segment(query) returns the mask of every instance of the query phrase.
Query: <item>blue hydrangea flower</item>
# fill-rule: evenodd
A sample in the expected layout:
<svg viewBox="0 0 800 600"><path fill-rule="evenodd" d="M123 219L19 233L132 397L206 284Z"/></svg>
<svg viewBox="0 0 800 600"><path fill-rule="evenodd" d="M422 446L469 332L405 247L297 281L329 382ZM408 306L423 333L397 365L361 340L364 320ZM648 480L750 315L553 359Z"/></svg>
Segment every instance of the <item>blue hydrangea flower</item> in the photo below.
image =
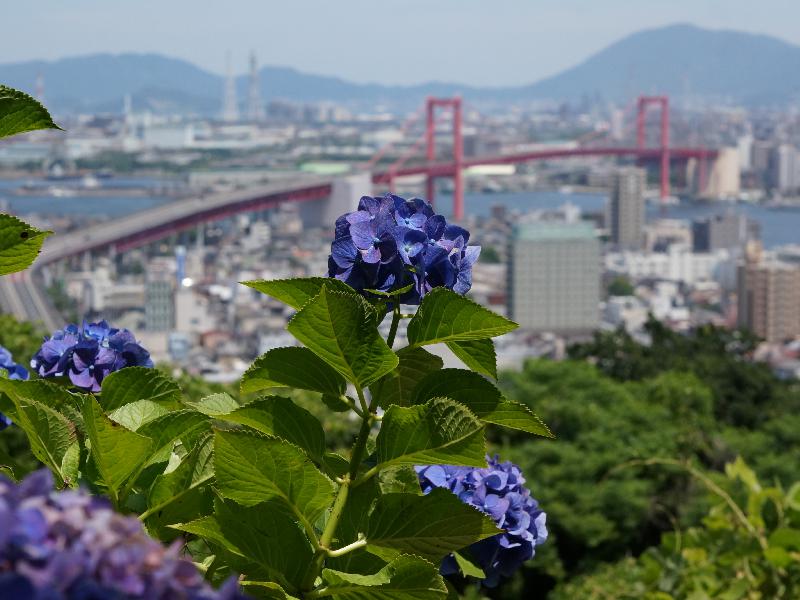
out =
<svg viewBox="0 0 800 600"><path fill-rule="evenodd" d="M22 366L14 362L12 355L6 348L0 345L0 369L5 370L9 379L14 380L26 380L30 377L28 371ZM0 431L12 424L12 421L0 411Z"/></svg>
<svg viewBox="0 0 800 600"><path fill-rule="evenodd" d="M232 578L216 591L208 585L192 563L180 555L180 541L166 548L147 535L139 519L115 513L106 500L92 496L83 491L54 492L52 474L45 469L29 475L19 485L0 475L0 598L40 600L182 599L189 600L235 600L246 598L238 590L236 579Z"/></svg>
<svg viewBox="0 0 800 600"><path fill-rule="evenodd" d="M72 323L61 330L56 331L50 338L46 339L31 361L31 367L42 377L67 376L75 386L88 391L99 391L104 378L110 373L129 366L153 367L153 363L147 350L140 345L129 330L113 328L104 320L97 323L88 323L84 321L80 328Z"/></svg>
<svg viewBox="0 0 800 600"><path fill-rule="evenodd" d="M411 289L401 297L401 303L417 304L434 287L445 287L461 294L468 292L472 282L472 267L479 255L480 247L468 245L470 233L461 227L448 224L443 216L436 214L429 203L419 198L405 199L388 193L385 197L361 197L357 210L337 218L329 262L329 276L342 280L360 292L369 289L391 292L412 285Z"/></svg>
<svg viewBox="0 0 800 600"><path fill-rule="evenodd" d="M465 503L475 507L491 517L504 532L473 544L468 551L478 566L484 570L486 577L482 582L488 587L496 586L501 577L509 577L536 553L534 548L547 540L546 515L524 485L525 480L518 466L510 462L503 462L487 457L487 468L482 468L436 465L415 467L423 492L427 494L436 487L449 489ZM458 573L459 569L454 558L451 554L442 561L441 574L446 575Z"/></svg>

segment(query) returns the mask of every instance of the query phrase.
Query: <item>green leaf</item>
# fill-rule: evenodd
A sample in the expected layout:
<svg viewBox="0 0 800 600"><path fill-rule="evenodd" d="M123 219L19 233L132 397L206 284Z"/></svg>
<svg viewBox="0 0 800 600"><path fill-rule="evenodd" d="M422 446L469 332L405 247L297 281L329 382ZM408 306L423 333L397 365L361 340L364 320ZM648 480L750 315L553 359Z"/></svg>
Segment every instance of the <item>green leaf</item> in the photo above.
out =
<svg viewBox="0 0 800 600"><path fill-rule="evenodd" d="M262 432L285 440L305 450L312 459L319 464L323 463L326 448L325 435L320 422L309 412L293 403L290 399L276 396L270 396L255 401L239 408L232 413L218 417L224 420L245 425Z"/></svg>
<svg viewBox="0 0 800 600"><path fill-rule="evenodd" d="M406 408L391 406L385 413L377 440L377 459L380 467L405 464L413 465L442 464L486 467L486 449L482 424L465 406L446 398L435 398L423 405Z"/></svg>
<svg viewBox="0 0 800 600"><path fill-rule="evenodd" d="M494 344L492 340L488 338L487 339L456 341L447 342L447 346L466 366L476 372L496 380L497 376L496 354Z"/></svg>
<svg viewBox="0 0 800 600"><path fill-rule="evenodd" d="M129 430L108 418L105 414L95 398L89 396L84 405L83 415L87 433L91 446L91 454L103 482L115 499L118 491L133 473L137 471L149 455L154 444L149 438Z"/></svg>
<svg viewBox="0 0 800 600"><path fill-rule="evenodd" d="M342 376L307 348L293 347L273 349L257 358L242 377L241 388L242 393L256 392L270 387L288 387L308 390L332 395L337 397L346 391L346 383Z"/></svg>
<svg viewBox="0 0 800 600"><path fill-rule="evenodd" d="M460 552L454 552L453 555L458 566L464 576L469 576L481 579L485 579L487 574L475 563L469 558Z"/></svg>
<svg viewBox="0 0 800 600"><path fill-rule="evenodd" d="M6 137L31 131L45 129L62 129L54 123L48 111L38 100L23 92L0 84L0 138Z"/></svg>
<svg viewBox="0 0 800 600"><path fill-rule="evenodd" d="M299 310L310 300L319 294L324 285L331 291L338 291L346 293L354 293L353 289L345 283L334 278L318 277L299 278L280 280L258 280L241 282L242 284L274 298L279 301L284 303L295 309Z"/></svg>
<svg viewBox="0 0 800 600"><path fill-rule="evenodd" d="M399 556L373 575L361 575L326 569L322 571L322 578L326 585L324 592L317 597L329 596L337 600L445 600L448 594L446 585L438 572L438 566L418 557L408 556Z"/></svg>
<svg viewBox="0 0 800 600"><path fill-rule="evenodd" d="M413 466L409 465L403 465L382 469L378 475L378 484L382 494L397 493L410 493L419 495L423 494L417 474Z"/></svg>
<svg viewBox="0 0 800 600"><path fill-rule="evenodd" d="M40 252L44 239L53 233L49 231L41 231L10 215L0 213L0 275L6 275L24 270L31 265ZM4 117L0 116L0 128ZM2 98L0 98L0 109L2 106Z"/></svg>
<svg viewBox="0 0 800 600"><path fill-rule="evenodd" d="M419 346L444 342L475 340L493 337L505 334L517 328L517 324L446 288L435 288L424 297L417 312L408 324L407 337L411 346Z"/></svg>
<svg viewBox="0 0 800 600"><path fill-rule="evenodd" d="M501 393L493 384L477 373L460 369L445 369L426 377L421 381L415 391L414 404L422 404L433 398L446 396L466 406L482 421L547 437L554 437L546 425L523 404L504 398Z"/></svg>
<svg viewBox="0 0 800 600"><path fill-rule="evenodd" d="M268 500L279 499L292 509L295 514L309 523L314 523L330 505L334 496L334 483L318 470L304 452L295 446L282 440L267 437L247 431L217 431L215 435L214 464L218 489L222 495L246 506L252 506Z"/></svg>
<svg viewBox="0 0 800 600"><path fill-rule="evenodd" d="M214 516L178 526L179 529L205 537L229 550L258 564L287 589L294 591L300 584L305 571L313 556L313 551L305 535L285 509L274 503L265 503L250 507L242 507L230 501L217 501Z"/></svg>
<svg viewBox="0 0 800 600"><path fill-rule="evenodd" d="M108 414L109 418L131 430L136 431L145 424L159 417L169 413L169 409L155 402L148 400L140 400L121 406Z"/></svg>
<svg viewBox="0 0 800 600"><path fill-rule="evenodd" d="M105 410L111 412L127 404L141 400L148 400L162 405L168 408L179 408L181 399L181 389L175 381L153 368L139 367L128 367L109 374L102 382L101 399Z"/></svg>
<svg viewBox="0 0 800 600"><path fill-rule="evenodd" d="M413 400L413 392L418 382L425 376L442 368L443 362L441 358L421 348L404 348L396 352L399 360L397 367L372 385L371 392L378 400L381 407L385 409L392 405L407 406L411 405Z"/></svg>
<svg viewBox="0 0 800 600"><path fill-rule="evenodd" d="M210 431L210 421L206 415L190 409L184 409L167 413L149 422L136 432L152 440L151 454L146 463L151 463L161 459L160 455L164 460L168 459L173 447L177 441L197 434L198 431Z"/></svg>
<svg viewBox="0 0 800 600"><path fill-rule="evenodd" d="M325 285L317 296L311 300L292 318L287 327L288 331L318 356L344 376L347 380L361 387L365 387L396 367L399 360L378 333L371 309L362 298L352 293L332 291Z"/></svg>
<svg viewBox="0 0 800 600"><path fill-rule="evenodd" d="M209 416L216 417L228 414L239 408L241 405L229 395L225 393L216 393L203 398L197 402L192 402L184 400L184 404L193 408L199 412Z"/></svg>
<svg viewBox="0 0 800 600"><path fill-rule="evenodd" d="M27 382L11 381L0 377L0 410L8 415L27 435L33 455L50 468L57 477L59 486L63 484L73 485L77 483L74 465L74 447L77 443L75 429L71 422L62 414L54 409L31 398L26 397L28 392L38 390L41 386L24 386Z"/></svg>
<svg viewBox="0 0 800 600"><path fill-rule="evenodd" d="M207 435L183 458L178 466L171 472L159 475L154 481L147 496L147 510L144 516L149 530L157 532L157 537L163 541L171 541L177 534L168 535L165 526L198 518L211 512L213 508L213 497L208 487L214 476L212 462L213 436Z"/></svg>
<svg viewBox="0 0 800 600"><path fill-rule="evenodd" d="M464 503L454 494L448 490L437 488L426 495L406 494L386 494L379 498L369 519L366 534L369 550L384 558L391 558L399 553L417 555L437 563L446 555L501 532L490 517L471 506Z"/></svg>

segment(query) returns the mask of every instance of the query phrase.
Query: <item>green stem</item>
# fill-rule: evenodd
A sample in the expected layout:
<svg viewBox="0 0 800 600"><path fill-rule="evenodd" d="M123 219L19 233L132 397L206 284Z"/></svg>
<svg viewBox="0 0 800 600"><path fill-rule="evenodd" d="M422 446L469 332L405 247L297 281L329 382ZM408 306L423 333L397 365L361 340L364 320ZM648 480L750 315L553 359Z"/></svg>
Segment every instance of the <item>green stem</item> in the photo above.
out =
<svg viewBox="0 0 800 600"><path fill-rule="evenodd" d="M338 556L363 546L366 542L361 540L337 550L331 550L329 546L334 536L349 494L352 481L356 478L363 458L372 422L371 417L375 408L372 402L367 404L363 389L356 384L355 388L358 395L359 403L367 408L363 415L360 430L353 451L350 462L349 474L343 478L339 488L324 529L315 550L314 556L301 585L301 589L305 592L304 597L312 597L312 591L316 581L324 566L325 559L329 556Z"/></svg>
<svg viewBox="0 0 800 600"><path fill-rule="evenodd" d="M396 335L399 323L401 319L400 307L399 300L395 298L394 307L392 321L389 334L387 339L387 343L390 348L392 348Z"/></svg>
<svg viewBox="0 0 800 600"><path fill-rule="evenodd" d="M355 480L358 474L358 470L362 462L371 426L371 421L369 417L374 410L371 404L367 407L367 411L363 419L353 452L351 458L349 474L351 480ZM356 390L360 401L362 405L366 405L366 401L364 397L364 393L360 386L356 386Z"/></svg>
<svg viewBox="0 0 800 600"><path fill-rule="evenodd" d="M330 557L337 557L342 556L358 549L367 545L367 541L366 538L361 537L356 541L336 550L328 550L326 554Z"/></svg>
<svg viewBox="0 0 800 600"><path fill-rule="evenodd" d="M329 554L329 547L334 535L348 496L350 485L349 479L345 479L340 486L329 517L324 529L314 556L301 585L301 589L308 591L313 589L316 580L323 568L325 559Z"/></svg>

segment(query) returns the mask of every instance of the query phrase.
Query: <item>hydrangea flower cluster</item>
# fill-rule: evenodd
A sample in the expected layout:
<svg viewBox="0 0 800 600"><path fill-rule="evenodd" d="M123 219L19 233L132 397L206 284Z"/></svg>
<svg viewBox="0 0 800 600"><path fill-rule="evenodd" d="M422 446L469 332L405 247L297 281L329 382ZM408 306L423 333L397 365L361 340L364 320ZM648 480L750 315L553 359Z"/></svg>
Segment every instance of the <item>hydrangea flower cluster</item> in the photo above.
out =
<svg viewBox="0 0 800 600"><path fill-rule="evenodd" d="M232 600L246 598L238 590L236 579L232 578L216 592L207 584L193 564L180 556L179 542L167 548L148 536L138 519L115 513L104 499L93 497L83 491L54 492L52 475L45 469L29 475L18 485L0 475L0 598L40 600L115 600L139 598L151 600Z"/></svg>
<svg viewBox="0 0 800 600"><path fill-rule="evenodd" d="M491 517L504 532L472 544L469 551L476 564L482 568L486 576L482 583L488 587L495 587L502 577L509 577L526 561L534 556L536 547L546 541L548 534L546 527L546 515L524 485L525 480L518 466L510 462L503 462L487 457L487 468L480 468L438 465L415 467L423 492L427 494L434 488L446 488L459 497L461 501L475 507ZM460 572L452 554L444 559L440 569L444 576Z"/></svg>
<svg viewBox="0 0 800 600"><path fill-rule="evenodd" d="M26 380L30 377L28 371L22 366L14 362L12 355L5 347L0 346L0 368L6 371L9 379L16 380ZM0 431L12 424L12 421L0 411Z"/></svg>
<svg viewBox="0 0 800 600"><path fill-rule="evenodd" d="M464 228L447 223L443 216L436 214L429 203L419 198L405 199L388 193L385 197L361 197L357 210L338 217L329 260L329 276L342 280L358 291L373 289L389 293L409 286L413 287L401 296L401 303L418 304L427 292L436 287L445 287L464 295L472 285L472 268L480 252L480 246L468 246L470 234Z"/></svg>
<svg viewBox="0 0 800 600"><path fill-rule="evenodd" d="M138 344L134 336L129 330L113 328L104 320L97 323L84 323L79 327L73 324L68 325L62 330L56 331L50 338L46 339L31 361L31 367L42 377L68 376L74 385L85 390L95 392L100 390L103 379L110 373L129 366L153 367L153 363L147 350Z"/></svg>

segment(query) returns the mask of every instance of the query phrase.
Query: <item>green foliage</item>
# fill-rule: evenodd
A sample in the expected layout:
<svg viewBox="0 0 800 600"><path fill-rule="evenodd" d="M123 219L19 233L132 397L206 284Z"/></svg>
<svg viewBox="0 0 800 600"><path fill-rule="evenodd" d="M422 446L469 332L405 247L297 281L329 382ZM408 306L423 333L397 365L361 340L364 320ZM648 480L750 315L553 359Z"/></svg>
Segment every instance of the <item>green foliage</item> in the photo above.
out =
<svg viewBox="0 0 800 600"><path fill-rule="evenodd" d="M74 394L57 382L0 380L0 406L24 431L36 456L54 471L64 485L87 484L94 492L108 495L118 509L139 513L150 533L168 542L180 534L191 536L189 547L211 576L240 572L252 593L262 597L444 599L449 593L437 567L444 556L500 532L492 519L442 489L423 496L413 466L427 464L486 466L486 424L498 424L515 430L550 435L548 428L525 406L507 399L484 376L497 372L492 337L515 328L515 324L453 293L430 292L409 324L412 346L393 351L377 330L387 306L392 306L392 333L402 318L396 296L369 302L339 281L315 278L249 284L298 309L286 328L305 346L275 349L259 357L244 376L239 389L207 385L184 377L185 391L161 369L126 368L105 377L100 394ZM445 341L475 371L442 368L442 360L419 346ZM461 558L465 573L479 574L475 567ZM282 388L286 395L268 395L273 388Z"/></svg>
<svg viewBox="0 0 800 600"><path fill-rule="evenodd" d="M628 278L624 276L617 276L608 284L608 292L609 296L630 296L634 294L634 289Z"/></svg>
<svg viewBox="0 0 800 600"><path fill-rule="evenodd" d="M726 466L728 492L703 473L691 467L686 467L709 491L714 503L700 523L686 530L665 533L659 546L648 549L638 560L629 559L607 567L599 572L561 586L553 596L557 600L576 598L598 599L605 598L659 600L689 600L697 598L730 598L754 600L788 600L800 597L800 482L795 483L787 490L781 487L762 487L754 473L740 459Z"/></svg>
<svg viewBox="0 0 800 600"><path fill-rule="evenodd" d="M43 240L53 232L39 230L9 214L0 214L0 276L22 271L31 265L40 252ZM2 117L0 117L0 129L2 126Z"/></svg>
<svg viewBox="0 0 800 600"><path fill-rule="evenodd" d="M7 137L36 130L47 129L60 129L53 121L46 108L34 98L20 91L0 84L0 138Z"/></svg>
<svg viewBox="0 0 800 600"><path fill-rule="evenodd" d="M31 265L40 252L43 240L53 232L39 230L8 214L0 214L0 276L22 271ZM0 84L0 139L31 131L43 129L60 129L52 120L46 108L34 98L20 91Z"/></svg>

